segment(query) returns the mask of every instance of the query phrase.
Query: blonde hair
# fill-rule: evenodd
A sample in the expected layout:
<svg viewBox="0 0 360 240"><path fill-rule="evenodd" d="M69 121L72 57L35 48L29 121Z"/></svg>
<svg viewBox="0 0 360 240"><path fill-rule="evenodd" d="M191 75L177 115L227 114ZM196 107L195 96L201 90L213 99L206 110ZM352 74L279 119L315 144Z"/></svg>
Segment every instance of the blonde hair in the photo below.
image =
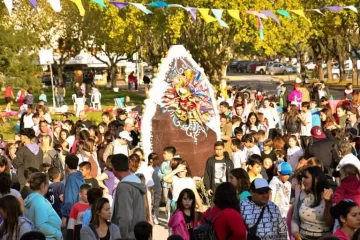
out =
<svg viewBox="0 0 360 240"><path fill-rule="evenodd" d="M44 135L42 139L42 143L41 147L43 151L46 156L48 155L49 151L53 149L52 144L52 140L50 136L48 135Z"/></svg>

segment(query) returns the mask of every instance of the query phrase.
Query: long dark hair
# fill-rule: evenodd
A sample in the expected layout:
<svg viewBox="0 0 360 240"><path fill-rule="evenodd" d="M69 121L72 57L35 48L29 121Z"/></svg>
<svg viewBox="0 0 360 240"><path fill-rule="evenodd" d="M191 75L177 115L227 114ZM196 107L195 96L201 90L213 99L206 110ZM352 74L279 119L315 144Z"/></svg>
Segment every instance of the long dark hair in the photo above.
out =
<svg viewBox="0 0 360 240"><path fill-rule="evenodd" d="M237 194L240 194L245 191L248 191L250 186L250 181L248 173L243 169L241 168L235 168L237 169L232 169L230 173L232 174L232 176L236 178L238 182L238 185L234 188L236 188Z"/></svg>
<svg viewBox="0 0 360 240"><path fill-rule="evenodd" d="M99 218L98 213L100 213L100 212L106 203L109 203L109 200L106 198L100 198L92 205L91 210L91 217L90 224L96 228L99 226Z"/></svg>
<svg viewBox="0 0 360 240"><path fill-rule="evenodd" d="M195 204L196 206L195 196L194 192L190 189L186 188L187 189L182 190L179 195L177 203L177 210L179 210L183 212L185 209L182 200L185 196L185 195L191 200L193 200L191 206L190 210L191 212L191 216L195 216Z"/></svg>
<svg viewBox="0 0 360 240"><path fill-rule="evenodd" d="M349 213L353 207L359 207L357 203L353 202L354 201L347 199L340 201L337 205L333 206L330 210L331 215L334 219L338 219L341 227L343 226L343 223L340 218L342 217L345 218Z"/></svg>
<svg viewBox="0 0 360 240"><path fill-rule="evenodd" d="M236 210L238 212L240 212L239 201L236 191L235 187L229 182L224 182L219 185L216 189L215 193L214 200L213 199L214 204L222 210L229 208Z"/></svg>
<svg viewBox="0 0 360 240"><path fill-rule="evenodd" d="M257 126L258 126L259 123L258 118L256 114L257 113L251 112L250 112L247 119L246 125L249 129L250 125L250 119L253 115L254 116L256 117L256 121L254 125Z"/></svg>
<svg viewBox="0 0 360 240"><path fill-rule="evenodd" d="M314 196L314 203L309 207L313 208L319 206L322 200L322 194L324 191L324 189L329 187L326 177L324 173L320 167L316 166L310 166L312 167L307 167L303 172L303 177L307 171L312 177L312 181L311 192Z"/></svg>
<svg viewBox="0 0 360 240"><path fill-rule="evenodd" d="M18 236L19 232L18 231L19 217L22 216L22 213L19 200L15 197L11 195L7 195L1 198L0 199L0 209L2 209L6 214L6 218L4 219L0 229L0 238L3 238L6 233L8 233L8 239L17 239L20 237Z"/></svg>

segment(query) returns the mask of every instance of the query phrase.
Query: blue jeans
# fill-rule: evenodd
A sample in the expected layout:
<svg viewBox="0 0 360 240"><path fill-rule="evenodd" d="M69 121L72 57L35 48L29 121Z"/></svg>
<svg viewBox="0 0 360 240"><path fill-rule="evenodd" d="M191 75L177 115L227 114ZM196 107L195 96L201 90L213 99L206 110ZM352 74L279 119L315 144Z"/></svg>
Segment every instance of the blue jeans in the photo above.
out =
<svg viewBox="0 0 360 240"><path fill-rule="evenodd" d="M64 97L61 95L57 95L56 98L58 107L62 107L60 106L64 105Z"/></svg>

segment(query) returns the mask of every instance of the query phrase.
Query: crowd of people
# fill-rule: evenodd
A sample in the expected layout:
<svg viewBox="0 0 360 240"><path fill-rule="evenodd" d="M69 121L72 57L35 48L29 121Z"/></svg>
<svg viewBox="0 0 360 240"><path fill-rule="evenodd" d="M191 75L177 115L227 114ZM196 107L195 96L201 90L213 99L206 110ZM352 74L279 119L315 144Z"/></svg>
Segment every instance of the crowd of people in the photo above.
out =
<svg viewBox="0 0 360 240"><path fill-rule="evenodd" d="M152 226L162 224L168 228L169 235L161 239L207 240L214 236L218 239L304 240L325 239L359 240L360 216L360 162L358 157L360 148L360 129L359 120L360 95L349 83L344 92L344 98L332 107L330 92L322 81L311 86L306 82L287 85L280 79L275 96L268 96L259 89L253 98L248 99L234 88L218 94L221 132L221 141L213 142L214 150L204 162L203 187L199 187L199 182L191 173L191 165L179 156L175 146L164 146L163 152L145 156L141 146L140 118L129 117L124 109L102 113L102 122L97 125L87 119L87 113L81 109L75 122L65 113L60 120L56 120L49 114L46 104L33 105L26 103L27 107L20 117L20 130L14 140L5 142L0 135L0 214L2 223L0 227L0 239L119 239L152 240ZM165 215L161 220L160 207L164 203ZM81 90L80 85L76 85L75 93ZM11 98L12 90L5 97Z"/></svg>

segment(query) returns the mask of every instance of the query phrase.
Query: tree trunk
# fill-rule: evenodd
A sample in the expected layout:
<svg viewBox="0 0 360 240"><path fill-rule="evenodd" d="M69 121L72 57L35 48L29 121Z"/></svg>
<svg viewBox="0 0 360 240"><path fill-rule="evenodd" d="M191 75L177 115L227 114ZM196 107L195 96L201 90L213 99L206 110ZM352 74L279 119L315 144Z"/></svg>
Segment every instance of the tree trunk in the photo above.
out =
<svg viewBox="0 0 360 240"><path fill-rule="evenodd" d="M319 80L324 80L324 74L323 65L322 67L323 63L323 58L320 56L317 57L318 74Z"/></svg>
<svg viewBox="0 0 360 240"><path fill-rule="evenodd" d="M227 75L227 64L223 64L221 67L221 70L219 71L220 75L219 76L220 80L226 79Z"/></svg>
<svg viewBox="0 0 360 240"><path fill-rule="evenodd" d="M329 58L327 60L327 68L328 82L331 81L333 81L332 68L332 60L333 59Z"/></svg>
<svg viewBox="0 0 360 240"><path fill-rule="evenodd" d="M339 56L339 61L340 77L340 82L346 81L345 65L344 63L345 57L345 55L343 51L340 51Z"/></svg>
<svg viewBox="0 0 360 240"><path fill-rule="evenodd" d="M354 86L357 84L358 84L358 75L357 62L357 58L355 57L353 57L351 58L352 62L352 82Z"/></svg>
<svg viewBox="0 0 360 240"><path fill-rule="evenodd" d="M305 62L304 53L302 52L300 52L300 70L301 78L304 79L306 78L306 73Z"/></svg>
<svg viewBox="0 0 360 240"><path fill-rule="evenodd" d="M111 82L112 88L116 87L116 82L117 78L116 73L116 64L112 64L110 67L111 73Z"/></svg>

